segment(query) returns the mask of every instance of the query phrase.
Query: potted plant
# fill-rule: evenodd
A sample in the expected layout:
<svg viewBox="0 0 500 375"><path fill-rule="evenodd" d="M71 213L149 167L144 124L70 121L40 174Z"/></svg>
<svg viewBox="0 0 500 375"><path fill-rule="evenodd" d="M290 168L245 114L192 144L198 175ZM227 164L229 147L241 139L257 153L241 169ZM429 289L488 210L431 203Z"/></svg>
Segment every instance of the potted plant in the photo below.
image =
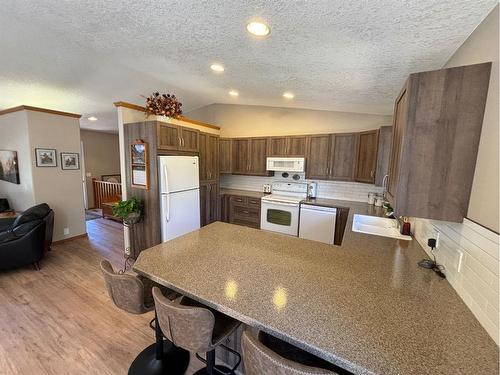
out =
<svg viewBox="0 0 500 375"><path fill-rule="evenodd" d="M140 221L143 214L144 202L143 200L135 197L133 197L127 200L118 202L114 204L112 209L113 215L122 219L124 225L128 226L133 225Z"/></svg>

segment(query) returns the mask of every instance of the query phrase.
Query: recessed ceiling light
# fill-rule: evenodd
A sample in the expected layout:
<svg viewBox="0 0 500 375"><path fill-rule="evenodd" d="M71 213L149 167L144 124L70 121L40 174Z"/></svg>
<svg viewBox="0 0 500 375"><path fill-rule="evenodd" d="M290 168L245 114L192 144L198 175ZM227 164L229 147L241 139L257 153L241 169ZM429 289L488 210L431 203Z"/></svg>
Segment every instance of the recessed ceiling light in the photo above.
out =
<svg viewBox="0 0 500 375"><path fill-rule="evenodd" d="M229 90L229 95L234 96L232 97L236 97L239 96L239 92L235 90L231 90L230 92Z"/></svg>
<svg viewBox="0 0 500 375"><path fill-rule="evenodd" d="M210 67L213 71L218 72L223 72L225 69L223 65L219 64L212 64Z"/></svg>
<svg viewBox="0 0 500 375"><path fill-rule="evenodd" d="M247 31L252 34L256 36L266 36L270 33L270 29L269 28L266 24L261 22L254 21L247 24Z"/></svg>
<svg viewBox="0 0 500 375"><path fill-rule="evenodd" d="M284 94L283 92L283 97L287 99L292 99L294 98L294 94L290 92L285 92Z"/></svg>
<svg viewBox="0 0 500 375"><path fill-rule="evenodd" d="M96 117L92 116L87 118L89 119L87 120L92 121L97 121L98 119Z"/></svg>

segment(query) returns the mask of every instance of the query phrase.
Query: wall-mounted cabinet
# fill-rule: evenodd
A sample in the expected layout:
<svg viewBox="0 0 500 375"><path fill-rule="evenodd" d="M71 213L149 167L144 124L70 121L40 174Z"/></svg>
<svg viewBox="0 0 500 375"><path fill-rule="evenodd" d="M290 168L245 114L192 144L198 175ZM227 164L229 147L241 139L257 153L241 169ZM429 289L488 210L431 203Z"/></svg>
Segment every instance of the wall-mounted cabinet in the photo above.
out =
<svg viewBox="0 0 500 375"><path fill-rule="evenodd" d="M237 174L263 176L268 176L269 174L266 170L267 146L267 138L263 137L257 138L237 138L232 140L232 173Z"/></svg>
<svg viewBox="0 0 500 375"><path fill-rule="evenodd" d="M412 74L408 79L395 103L392 143L389 171L388 196L396 211L400 215L460 222L466 216L472 185L491 69L491 63L486 63Z"/></svg>
<svg viewBox="0 0 500 375"><path fill-rule="evenodd" d="M329 155L330 155L329 166L329 179L335 180L348 181L354 180L356 164L357 138L356 133L343 133L339 134L333 134L331 137L331 145Z"/></svg>
<svg viewBox="0 0 500 375"><path fill-rule="evenodd" d="M337 134L312 135L310 137L307 155L306 168L306 178L315 179L331 180L352 181L354 177L356 158L356 154L357 138L355 133L343 133Z"/></svg>
<svg viewBox="0 0 500 375"><path fill-rule="evenodd" d="M169 151L176 151L197 152L199 145L199 130L166 123L157 123L157 135L158 149Z"/></svg>
<svg viewBox="0 0 500 375"><path fill-rule="evenodd" d="M373 131L366 131L358 134L358 145L355 180L359 182L371 183L375 183L375 179L377 163L379 130L375 130Z"/></svg>
<svg viewBox="0 0 500 375"><path fill-rule="evenodd" d="M228 174L232 173L232 141L233 140L229 139L219 138L219 173L224 174Z"/></svg>
<svg viewBox="0 0 500 375"><path fill-rule="evenodd" d="M219 137L213 134L200 132L199 137L199 151L200 181L213 181L218 180L219 170L218 172L219 162Z"/></svg>
<svg viewBox="0 0 500 375"><path fill-rule="evenodd" d="M391 150L392 130L392 126L384 126L379 129L377 160L376 164L375 185L378 186L383 186L384 183L384 176L388 175L390 154Z"/></svg>
<svg viewBox="0 0 500 375"><path fill-rule="evenodd" d="M283 137L268 137L268 145L267 156L272 157L305 157L307 150L307 144L308 136L287 136Z"/></svg>

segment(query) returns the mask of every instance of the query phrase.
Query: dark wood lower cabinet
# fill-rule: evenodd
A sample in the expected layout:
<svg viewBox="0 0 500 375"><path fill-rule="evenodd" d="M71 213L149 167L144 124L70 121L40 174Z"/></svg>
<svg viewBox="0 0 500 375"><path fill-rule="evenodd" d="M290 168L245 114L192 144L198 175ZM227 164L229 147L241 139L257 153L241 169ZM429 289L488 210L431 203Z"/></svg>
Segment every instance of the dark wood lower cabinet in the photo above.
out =
<svg viewBox="0 0 500 375"><path fill-rule="evenodd" d="M200 226L204 226L216 221L220 219L219 202L219 186L217 182L202 182L200 185Z"/></svg>
<svg viewBox="0 0 500 375"><path fill-rule="evenodd" d="M220 198L221 206L221 220L233 224L251 227L253 228L260 229L260 198L242 196L232 195L225 195Z"/></svg>

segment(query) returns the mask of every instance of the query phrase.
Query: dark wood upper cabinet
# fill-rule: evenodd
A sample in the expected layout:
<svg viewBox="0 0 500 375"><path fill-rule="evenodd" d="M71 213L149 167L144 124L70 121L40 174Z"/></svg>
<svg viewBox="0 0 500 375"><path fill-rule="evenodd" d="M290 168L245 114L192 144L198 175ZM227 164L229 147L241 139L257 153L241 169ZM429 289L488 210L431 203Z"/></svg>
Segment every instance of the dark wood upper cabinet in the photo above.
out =
<svg viewBox="0 0 500 375"><path fill-rule="evenodd" d="M388 196L398 215L461 222L466 215L472 186L489 82L491 63L478 64L413 74L410 75L395 104L393 134L389 173Z"/></svg>
<svg viewBox="0 0 500 375"><path fill-rule="evenodd" d="M307 152L307 142L309 137L305 136L291 136L287 138L286 155L290 157L305 157Z"/></svg>
<svg viewBox="0 0 500 375"><path fill-rule="evenodd" d="M158 149L167 150L178 150L181 145L180 130L179 126L170 124L162 123L157 123L157 135Z"/></svg>
<svg viewBox="0 0 500 375"><path fill-rule="evenodd" d="M199 143L199 138L200 130L183 127L179 127L180 129L181 145L180 149L185 151L189 151L194 152L198 151Z"/></svg>
<svg viewBox="0 0 500 375"><path fill-rule="evenodd" d="M220 138L219 141L219 173L232 173L232 140L228 139Z"/></svg>
<svg viewBox="0 0 500 375"><path fill-rule="evenodd" d="M392 126L384 126L379 129L379 135L377 157L376 169L375 178L375 186L383 186L384 182L384 176L388 175L390 154L391 150ZM387 184L387 181L384 183Z"/></svg>
<svg viewBox="0 0 500 375"><path fill-rule="evenodd" d="M288 136L284 137L268 137L268 148L267 157L305 157L307 150L307 136Z"/></svg>
<svg viewBox="0 0 500 375"><path fill-rule="evenodd" d="M248 153L249 155L249 139L232 139L232 174L248 174L249 172Z"/></svg>
<svg viewBox="0 0 500 375"><path fill-rule="evenodd" d="M269 137L268 140L268 145L267 156L270 157L285 157L286 155L287 141L287 137Z"/></svg>
<svg viewBox="0 0 500 375"><path fill-rule="evenodd" d="M257 175L268 176L269 174L266 169L267 155L267 146L268 138L251 138L249 141L249 153L248 157L249 161L249 174L253 175Z"/></svg>
<svg viewBox="0 0 500 375"><path fill-rule="evenodd" d="M331 135L331 140L329 168L329 179L345 181L352 181L354 178L356 162L357 148L357 135L354 133L340 133Z"/></svg>
<svg viewBox="0 0 500 375"><path fill-rule="evenodd" d="M366 131L358 134L358 143L356 167L355 180L359 182L371 183L375 183L375 178L377 162L378 142L379 133L378 129L373 131Z"/></svg>
<svg viewBox="0 0 500 375"><path fill-rule="evenodd" d="M329 157L331 137L328 133L323 135L314 135L310 136L307 153L306 168L306 178L311 179L329 179Z"/></svg>
<svg viewBox="0 0 500 375"><path fill-rule="evenodd" d="M181 151L197 152L199 145L199 130L166 123L157 123L157 133L158 149L164 150Z"/></svg>
<svg viewBox="0 0 500 375"><path fill-rule="evenodd" d="M199 135L199 156L200 160L199 164L200 168L200 181L214 181L218 179L218 165L219 161L218 142L218 136L213 134L200 132Z"/></svg>

